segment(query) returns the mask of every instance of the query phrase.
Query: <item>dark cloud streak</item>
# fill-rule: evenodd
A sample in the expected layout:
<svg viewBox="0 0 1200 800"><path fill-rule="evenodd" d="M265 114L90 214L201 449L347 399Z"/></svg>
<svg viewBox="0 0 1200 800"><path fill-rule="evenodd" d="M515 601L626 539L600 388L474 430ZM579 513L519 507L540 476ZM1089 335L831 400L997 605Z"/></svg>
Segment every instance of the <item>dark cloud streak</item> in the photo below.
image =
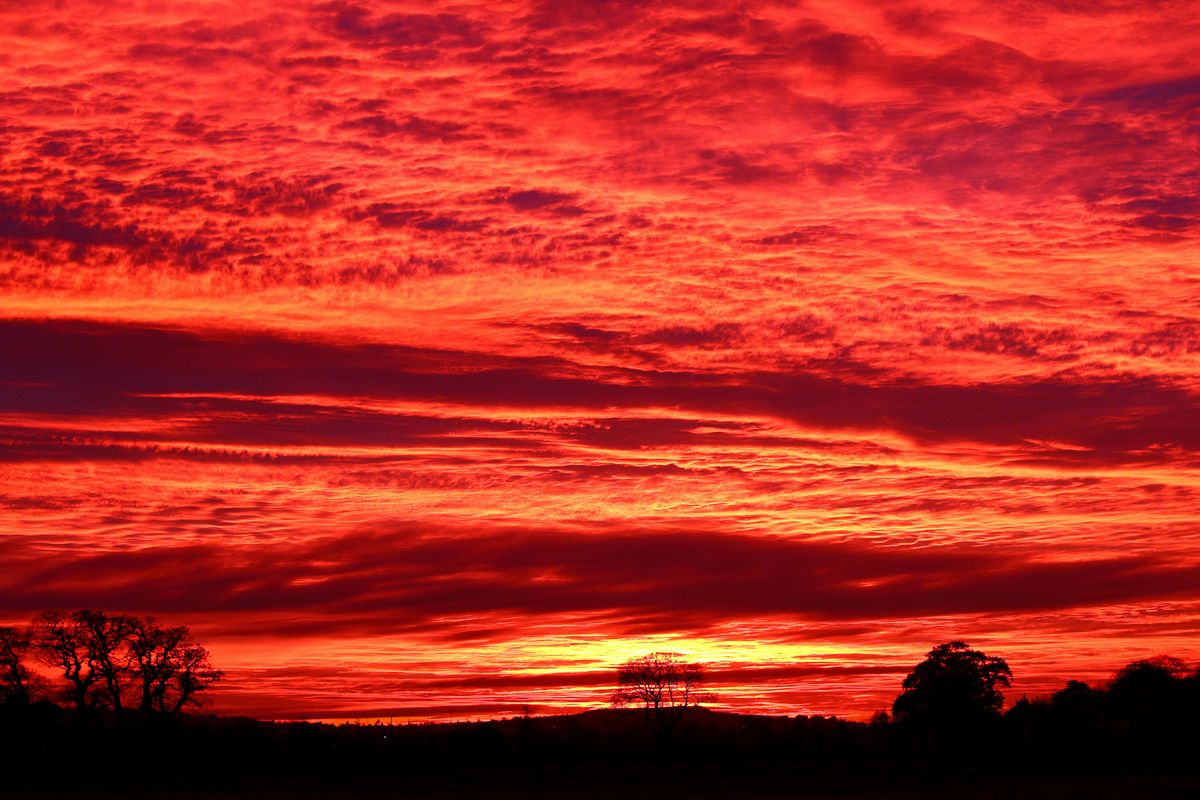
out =
<svg viewBox="0 0 1200 800"><path fill-rule="evenodd" d="M68 414L141 413L162 401L140 397L158 394L321 395L447 402L486 407L610 409L680 408L694 414L757 413L823 429L885 430L921 440L1020 444L1033 440L1065 442L1094 451L1078 457L1119 462L1151 457L1150 450L1167 445L1200 451L1200 431L1195 425L1200 403L1188 390L1149 375L1098 379L1069 374L1003 383L948 385L881 376L871 381L842 377L828 369L714 374L622 368L600 372L551 356L530 358L363 343L324 342L229 330L197 331L62 321L0 321L0 381L6 384L2 404L8 411L38 411ZM666 329L652 336L701 343L714 334ZM324 424L320 415L309 415L315 431ZM992 346L983 338L975 347Z"/></svg>

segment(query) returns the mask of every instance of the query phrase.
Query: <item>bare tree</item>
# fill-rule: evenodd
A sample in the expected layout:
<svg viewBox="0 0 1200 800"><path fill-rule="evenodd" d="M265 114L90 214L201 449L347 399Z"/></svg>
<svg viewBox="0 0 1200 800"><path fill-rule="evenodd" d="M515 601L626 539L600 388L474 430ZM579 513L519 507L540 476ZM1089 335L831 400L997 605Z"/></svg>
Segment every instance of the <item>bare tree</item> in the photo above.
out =
<svg viewBox="0 0 1200 800"><path fill-rule="evenodd" d="M49 611L36 615L32 624L34 644L46 664L61 671L63 679L69 684L69 693L78 710L90 709L93 704L93 687L99 679L99 675L94 669L87 650L85 634L74 615L61 611Z"/></svg>
<svg viewBox="0 0 1200 800"><path fill-rule="evenodd" d="M164 628L157 625L153 616L136 620L129 637L129 646L131 653L131 671L140 691L139 714L143 716L153 711L160 710L164 704L168 685L174 680L177 666L188 639L188 629L183 626Z"/></svg>
<svg viewBox="0 0 1200 800"><path fill-rule="evenodd" d="M139 713L143 716L152 713L175 715L187 706L201 706L204 691L223 677L223 673L212 666L209 651L193 641L187 626L159 627L153 617L137 620L129 638L131 656L131 669L140 688L141 698Z"/></svg>
<svg viewBox="0 0 1200 800"><path fill-rule="evenodd" d="M681 660L680 654L672 652L653 652L624 662L618 669L617 678L618 687L611 699L613 707L642 706L646 719L662 742L683 715L688 706L715 699L713 695L700 695L704 679L703 666Z"/></svg>
<svg viewBox="0 0 1200 800"><path fill-rule="evenodd" d="M173 680L158 698L158 710L170 714L178 714L184 707L202 705L204 692L213 684L223 679L225 673L213 667L208 649L190 642L181 650Z"/></svg>
<svg viewBox="0 0 1200 800"><path fill-rule="evenodd" d="M83 610L72 613L48 612L36 616L33 624L34 642L45 662L61 671L75 705L80 710L110 708L117 724L123 723L127 709L132 708L140 720L153 714L174 715L187 707L200 705L205 691L224 674L212 666L209 651L193 641L186 626L162 627L153 619Z"/></svg>
<svg viewBox="0 0 1200 800"><path fill-rule="evenodd" d="M72 615L83 635L83 641L92 672L98 676L101 690L98 694L101 703L111 709L118 724L123 720L125 708L123 694L131 658L127 640L138 622L135 618L121 614L111 615L101 611L81 610Z"/></svg>
<svg viewBox="0 0 1200 800"><path fill-rule="evenodd" d="M44 689L44 680L25 665L25 658L32 645L32 636L30 631L6 626L0 628L0 704L27 704Z"/></svg>

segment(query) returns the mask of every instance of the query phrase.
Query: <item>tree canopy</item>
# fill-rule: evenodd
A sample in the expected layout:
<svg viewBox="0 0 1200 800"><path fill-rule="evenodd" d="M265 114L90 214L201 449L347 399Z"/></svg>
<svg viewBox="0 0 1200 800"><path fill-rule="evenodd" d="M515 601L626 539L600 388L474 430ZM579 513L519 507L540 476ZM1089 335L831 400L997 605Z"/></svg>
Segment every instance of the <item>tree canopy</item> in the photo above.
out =
<svg viewBox="0 0 1200 800"><path fill-rule="evenodd" d="M950 729L968 728L1000 716L1004 704L1001 689L1011 685L1012 672L1004 660L970 648L965 642L956 640L934 647L903 681L901 693L893 703L893 714L898 722Z"/></svg>

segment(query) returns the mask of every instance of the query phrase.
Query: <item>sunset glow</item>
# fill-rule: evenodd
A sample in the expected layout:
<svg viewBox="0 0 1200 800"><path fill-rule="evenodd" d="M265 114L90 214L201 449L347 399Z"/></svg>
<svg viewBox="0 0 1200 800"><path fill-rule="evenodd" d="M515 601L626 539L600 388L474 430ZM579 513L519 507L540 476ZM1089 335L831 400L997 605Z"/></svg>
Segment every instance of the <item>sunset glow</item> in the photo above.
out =
<svg viewBox="0 0 1200 800"><path fill-rule="evenodd" d="M97 607L188 624L229 676L214 693L216 711L277 719L472 719L605 706L619 662L650 650L674 650L707 664L722 709L866 717L891 703L903 676L933 644L957 638L1006 658L1015 676L1010 699L1052 692L1069 678L1102 679L1128 660L1163 653L1200 660L1200 27L1194 2L903 2L336 2L325 3L8 3L0 11L0 623L24 623L40 609Z"/></svg>

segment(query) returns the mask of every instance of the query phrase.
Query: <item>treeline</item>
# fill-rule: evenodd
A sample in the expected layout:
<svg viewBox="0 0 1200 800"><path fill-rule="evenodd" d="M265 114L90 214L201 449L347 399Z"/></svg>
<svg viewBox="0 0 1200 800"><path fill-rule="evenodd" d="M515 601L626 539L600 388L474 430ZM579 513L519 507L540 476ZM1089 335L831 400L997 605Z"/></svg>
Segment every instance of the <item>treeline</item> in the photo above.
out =
<svg viewBox="0 0 1200 800"><path fill-rule="evenodd" d="M212 665L208 650L194 641L187 626L162 626L153 618L88 610L71 612L51 611L38 614L28 627L0 627L0 705L12 712L36 704L60 704L73 709L75 722L91 724L101 719L116 727L177 715L188 708L199 707L207 689L222 678L222 672ZM35 661L56 675L52 681L29 666Z"/></svg>
<svg viewBox="0 0 1200 800"><path fill-rule="evenodd" d="M782 756L810 753L964 756L1000 752L1031 757L1136 757L1177 755L1200 744L1200 668L1192 668L1180 659L1164 656L1135 661L1118 670L1107 684L1095 687L1074 680L1048 698L1022 698L1006 711L1003 690L1011 687L1012 671L1005 660L970 648L964 641L951 641L932 648L904 679L889 712L879 711L868 725L823 717L798 717L763 728L761 724L742 724L741 739L730 740L711 730L675 731L675 727L702 694L703 666L682 661L677 653L654 653L627 661L618 670L614 707L637 706L661 746L691 736L686 752L704 751L706 758L726 752L752 752ZM753 729L770 733L750 736Z"/></svg>
<svg viewBox="0 0 1200 800"><path fill-rule="evenodd" d="M1005 743L1022 754L1035 756L1056 755L1067 757L1193 759L1200 746L1200 671L1177 658L1160 656L1133 662L1120 669L1106 686L1094 687L1079 681L1071 681L1048 699L1020 699L1003 716Z"/></svg>
<svg viewBox="0 0 1200 800"><path fill-rule="evenodd" d="M965 763L1001 774L1026 772L1087 774L1132 769L1152 772L1197 770L1196 705L1180 705L1170 712L1144 697L1130 705L1124 686L1089 688L1085 707L1079 707L1079 689L1041 701L1020 701L985 731L956 742L953 730L940 739L928 740L922 731L882 713L866 723L830 717L742 715L694 707L685 709L669 740L662 742L637 709L607 709L572 715L519 717L481 722L396 725L287 723L187 714L121 730L83 721L74 711L42 703L0 712L0 757L13 760L5 775L16 785L75 784L220 784L249 781L271 786L319 781L404 786L436 785L438 780L464 774L539 775L550 769L564 775L653 768L691 773L722 766L755 774L766 765L777 774L802 776L835 766L852 777L860 769L905 771L934 764ZM1172 678L1172 693L1190 697L1195 677ZM1171 719L1161 728L1152 721L1166 712Z"/></svg>
<svg viewBox="0 0 1200 800"><path fill-rule="evenodd" d="M704 670L662 653L624 663L615 677L622 707L562 716L523 716L477 723L385 725L278 723L186 713L221 676L185 627L163 627L151 619L82 611L39 615L28 628L0 630L0 660L4 673L0 712L0 755L13 763L5 774L16 783L45 781L46 776L87 785L98 781L127 782L131 775L111 767L136 755L137 780L192 781L332 779L392 782L474 769L511 770L641 768L652 765L682 768L768 764L781 775L817 764L841 764L853 772L863 765L908 766L938 762L981 763L1013 768L1102 770L1117 764L1152 764L1155 769L1194 770L1200 741L1200 671L1166 655L1129 663L1101 686L1072 681L1048 698L1018 700L1005 710L1002 690L1010 686L1011 672L1005 662L955 641L934 647L903 681L893 707L864 722L819 716L740 715L695 706ZM56 684L40 682L28 658L55 670Z"/></svg>

